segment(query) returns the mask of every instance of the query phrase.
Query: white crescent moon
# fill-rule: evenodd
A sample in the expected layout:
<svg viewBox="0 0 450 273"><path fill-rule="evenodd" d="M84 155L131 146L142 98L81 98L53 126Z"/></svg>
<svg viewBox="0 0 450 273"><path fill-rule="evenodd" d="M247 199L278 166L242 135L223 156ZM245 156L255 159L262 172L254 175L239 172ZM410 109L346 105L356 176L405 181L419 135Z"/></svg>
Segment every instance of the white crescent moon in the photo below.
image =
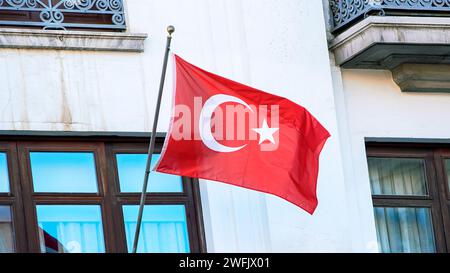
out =
<svg viewBox="0 0 450 273"><path fill-rule="evenodd" d="M219 94L210 97L205 103L201 111L199 120L199 124L200 136L203 142L208 148L217 152L221 152L228 153L237 151L245 147L245 145L238 147L230 147L223 145L216 141L212 133L211 128L211 121L212 115L216 108L222 104L229 102L233 102L241 104L245 106L253 112L253 111L247 103L240 99L236 97L228 95Z"/></svg>

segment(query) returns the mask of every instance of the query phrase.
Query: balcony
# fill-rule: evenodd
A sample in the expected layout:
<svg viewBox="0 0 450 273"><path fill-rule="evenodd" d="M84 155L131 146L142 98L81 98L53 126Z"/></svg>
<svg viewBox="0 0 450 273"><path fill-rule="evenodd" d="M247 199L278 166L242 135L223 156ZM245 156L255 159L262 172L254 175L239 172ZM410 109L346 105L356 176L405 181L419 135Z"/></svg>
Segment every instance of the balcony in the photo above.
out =
<svg viewBox="0 0 450 273"><path fill-rule="evenodd" d="M333 17L333 32L335 33L341 31L351 25L371 15L376 15L383 16L387 15L412 16L450 16L450 0L330 0L330 6Z"/></svg>
<svg viewBox="0 0 450 273"><path fill-rule="evenodd" d="M39 28L57 30L65 30L70 29L81 30L86 29L108 31L121 31L126 30L123 0L0 0L0 26Z"/></svg>
<svg viewBox="0 0 450 273"><path fill-rule="evenodd" d="M394 81L406 92L450 92L450 0L329 0L332 19L331 33L335 36L330 42L329 47L334 54L337 64L343 68L360 69L387 69L392 71Z"/></svg>

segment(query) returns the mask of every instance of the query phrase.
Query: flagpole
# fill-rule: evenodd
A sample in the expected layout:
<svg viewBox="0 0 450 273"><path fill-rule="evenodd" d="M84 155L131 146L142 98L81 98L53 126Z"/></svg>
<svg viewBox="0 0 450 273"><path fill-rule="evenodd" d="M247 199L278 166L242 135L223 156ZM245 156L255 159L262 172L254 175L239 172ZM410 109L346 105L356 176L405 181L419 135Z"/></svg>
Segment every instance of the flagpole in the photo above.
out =
<svg viewBox="0 0 450 273"><path fill-rule="evenodd" d="M156 133L159 115L161 103L164 84L167 66L170 49L172 34L176 29L171 25L166 28L168 33L164 58L161 76L159 89L156 107L154 116L153 125L148 152L146 167L143 185L141 195L138 215L133 244L132 253L136 253L137 251L138 243L142 220L144 205L145 205L147 188L149 177L151 165L152 156L154 152L156 136Z"/></svg>

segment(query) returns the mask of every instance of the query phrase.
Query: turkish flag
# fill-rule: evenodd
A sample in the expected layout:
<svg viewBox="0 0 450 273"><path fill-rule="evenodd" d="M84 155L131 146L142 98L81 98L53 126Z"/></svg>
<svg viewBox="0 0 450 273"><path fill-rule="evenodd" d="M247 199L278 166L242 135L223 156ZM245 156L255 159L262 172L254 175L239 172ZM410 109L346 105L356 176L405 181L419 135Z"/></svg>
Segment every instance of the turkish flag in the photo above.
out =
<svg viewBox="0 0 450 273"><path fill-rule="evenodd" d="M316 190L320 153L330 134L305 108L285 98L270 94L208 72L189 63L174 54L176 69L176 78L173 110L169 132L166 138L160 159L155 169L159 172L222 182L279 196L313 214L318 203Z"/></svg>

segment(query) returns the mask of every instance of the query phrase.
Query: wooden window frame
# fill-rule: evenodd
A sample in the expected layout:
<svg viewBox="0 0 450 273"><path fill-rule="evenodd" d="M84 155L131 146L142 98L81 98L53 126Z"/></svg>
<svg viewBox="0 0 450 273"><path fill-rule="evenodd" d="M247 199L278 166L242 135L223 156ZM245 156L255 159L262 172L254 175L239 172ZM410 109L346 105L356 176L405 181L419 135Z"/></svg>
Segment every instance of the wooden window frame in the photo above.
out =
<svg viewBox="0 0 450 273"><path fill-rule="evenodd" d="M447 252L450 252L450 184L447 180L447 176L444 163L444 159L450 159L450 148L448 149L436 149L434 157L436 164L437 179L439 188L439 195L442 209L443 213L443 220L446 238L447 244Z"/></svg>
<svg viewBox="0 0 450 273"><path fill-rule="evenodd" d="M20 136L16 137L0 136L0 152L6 152L10 179L10 194L0 194L0 205L10 205L13 215L13 226L15 237L15 252L40 252L40 245L36 211L36 205L100 205L102 214L102 221L105 249L106 253L128 253L127 248L123 218L122 205L138 205L140 193L119 193L118 171L115 157L115 153L147 153L149 138L136 137L46 137ZM98 187L98 193L34 193L29 155L29 151L66 152L94 152ZM198 180L182 177L183 192L177 193L147 193L146 204L185 204L186 218L189 238L190 252L195 253L207 252L205 240ZM156 144L158 154L161 149L164 138L158 138Z"/></svg>
<svg viewBox="0 0 450 273"><path fill-rule="evenodd" d="M3 152L7 154L7 160L9 180L9 193L0 193L0 205L10 206L12 217L15 247L14 246L15 252L27 252L27 238L23 214L24 212L20 181L18 159L16 147L15 143L0 142L0 152Z"/></svg>
<svg viewBox="0 0 450 273"><path fill-rule="evenodd" d="M366 145L366 154L367 158L372 157L395 158L412 158L423 159L425 163L425 175L427 183L428 196L394 195L372 195L373 207L423 207L430 208L435 239L436 252L450 252L450 196L446 177L443 158L450 158L450 145L424 144L378 143L372 143L368 142Z"/></svg>

